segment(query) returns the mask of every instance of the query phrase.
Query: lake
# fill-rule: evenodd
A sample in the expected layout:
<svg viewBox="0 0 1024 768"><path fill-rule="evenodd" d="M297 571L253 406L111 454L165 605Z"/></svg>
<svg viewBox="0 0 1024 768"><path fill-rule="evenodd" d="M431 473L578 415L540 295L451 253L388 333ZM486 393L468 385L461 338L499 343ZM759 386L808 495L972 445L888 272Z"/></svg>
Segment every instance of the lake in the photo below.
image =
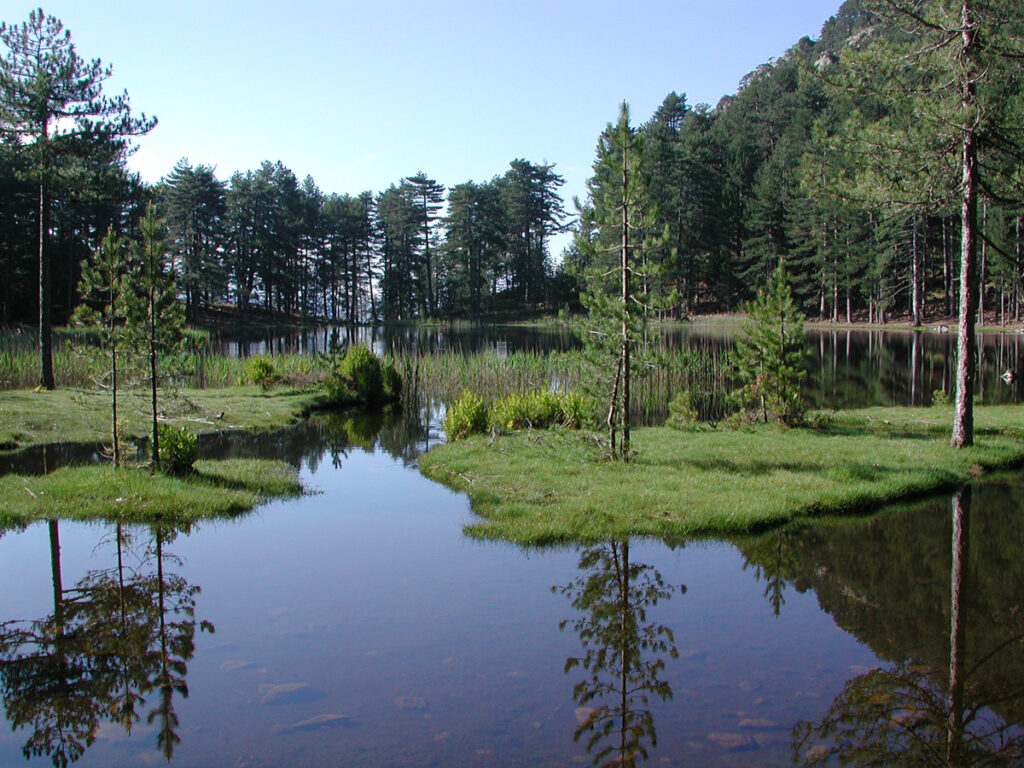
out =
<svg viewBox="0 0 1024 768"><path fill-rule="evenodd" d="M188 531L61 522L35 524L0 536L0 577L11 586L0 606L0 696L9 728L0 728L0 764L234 766L556 766L612 763L622 755L664 766L769 766L862 763L946 765L950 743L968 764L1021 765L1024 712L1024 477L989 478L965 496L937 498L859 518L799 524L751 538L665 542L643 539L580 548L530 549L468 539L460 531L474 517L465 498L419 475L415 458L441 439L436 410L419 416L335 414L263 435L205 440L206 456L272 455L294 463L309 494L261 506L243 518L203 522ZM862 387L884 402L939 388L949 366L940 358L946 337L906 335L866 340L857 356L845 355L846 339L825 335L812 341L846 366L815 389L831 398L849 367L862 371ZM887 373L917 346L917 384ZM1017 353L1015 337L1009 351L985 347L993 370ZM993 385L988 398L1016 398L1016 388Z"/></svg>

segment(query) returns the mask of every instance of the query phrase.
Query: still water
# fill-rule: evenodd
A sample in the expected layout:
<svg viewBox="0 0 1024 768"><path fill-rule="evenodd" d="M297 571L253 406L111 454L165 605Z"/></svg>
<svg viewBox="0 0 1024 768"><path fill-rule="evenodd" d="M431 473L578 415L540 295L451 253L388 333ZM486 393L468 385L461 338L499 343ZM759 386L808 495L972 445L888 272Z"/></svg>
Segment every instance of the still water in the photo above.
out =
<svg viewBox="0 0 1024 768"><path fill-rule="evenodd" d="M862 518L795 526L743 541L610 542L587 548L532 550L464 538L460 528L473 517L465 498L419 475L414 458L439 438L436 427L388 416L336 416L240 443L208 443L203 451L215 455L273 453L295 463L310 494L270 503L238 519L204 522L187 531L65 523L32 525L0 536L0 578L8 587L0 604L0 698L10 728L0 728L0 764L234 766L554 766L613 763L623 755L665 766L774 766L822 764L837 747L860 764L898 765L912 749L922 757L915 765L945 765L950 742L981 765L1020 765L1024 710L1024 521L1020 478L993 480L954 501L947 497Z"/></svg>

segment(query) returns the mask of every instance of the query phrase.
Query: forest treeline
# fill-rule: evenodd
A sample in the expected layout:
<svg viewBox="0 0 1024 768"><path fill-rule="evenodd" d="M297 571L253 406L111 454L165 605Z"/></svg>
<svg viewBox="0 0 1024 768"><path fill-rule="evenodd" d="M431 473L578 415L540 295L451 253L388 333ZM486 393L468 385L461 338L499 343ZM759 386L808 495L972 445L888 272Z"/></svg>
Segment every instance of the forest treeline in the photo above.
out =
<svg viewBox="0 0 1024 768"><path fill-rule="evenodd" d="M684 94L671 93L638 131L643 143L638 169L649 190L643 293L659 297L659 310L676 317L741 308L785 258L795 297L809 314L835 320L948 317L957 312L960 224L957 171L959 147L943 139L941 77L925 56L914 57L902 26L870 10L864 0L849 0L824 25L818 40L802 39L778 59L761 65L715 106L689 104ZM504 317L579 308L583 273L602 262L600 200L600 174L596 173L573 218L558 192L564 181L554 166L517 159L491 180L445 186L420 171L379 192L329 193L277 162L219 180L214 168L182 160L156 185L146 185L126 169L125 143L80 142L61 155L56 140L48 169L45 208L29 146L0 111L4 140L0 145L0 323L32 322L38 315L39 215L45 209L50 272L47 286L56 322L66 321L75 307L82 260L95 249L109 225L131 237L148 200L164 220L182 299L193 323L209 308L231 304L243 316L255 309L349 323L432 317ZM981 204L981 307L997 320L1020 320L1024 259L1024 211L1018 191L1024 172L1020 117L1024 110L1024 90L1019 63L999 70L999 78L977 82L988 108L1008 117L979 145L979 164L984 171ZM983 13L1007 12L1000 33L1021 40L1021 13L1011 2L988 0ZM558 257L548 253L551 236L572 227L576 242ZM945 7L942 0L900 5Z"/></svg>

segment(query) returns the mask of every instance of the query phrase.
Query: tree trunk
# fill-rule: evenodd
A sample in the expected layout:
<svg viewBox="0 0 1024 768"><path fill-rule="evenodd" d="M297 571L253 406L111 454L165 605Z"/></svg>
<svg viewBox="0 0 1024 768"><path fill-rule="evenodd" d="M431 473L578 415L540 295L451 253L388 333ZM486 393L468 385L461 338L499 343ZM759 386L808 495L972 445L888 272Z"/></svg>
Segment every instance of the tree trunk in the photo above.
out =
<svg viewBox="0 0 1024 768"><path fill-rule="evenodd" d="M913 327L920 327L922 322L921 267L921 259L918 235L918 224L916 220L912 224L912 323Z"/></svg>
<svg viewBox="0 0 1024 768"><path fill-rule="evenodd" d="M52 329L51 278L49 257L46 251L45 244L48 227L48 204L44 182L40 179L38 193L38 262L39 274L38 289L39 311L38 346L40 361L40 387L49 391L55 388L55 383L52 360Z"/></svg>
<svg viewBox="0 0 1024 768"><path fill-rule="evenodd" d="M965 124L962 140L961 239L960 293L957 347L955 407L951 441L953 447L966 447L973 445L973 413L975 341L975 316L977 309L977 266L975 262L977 203L977 147L975 130L971 122L976 100L973 74L969 67L962 84L962 102ZM962 0L962 55L970 65L972 45L975 35L968 0Z"/></svg>
<svg viewBox="0 0 1024 768"><path fill-rule="evenodd" d="M621 413L622 433L620 452L623 459L628 459L630 448L630 348L629 328L630 306L629 227L629 210L626 198L628 187L628 159L624 153L622 177L623 203L622 205L621 262L622 324L622 409Z"/></svg>

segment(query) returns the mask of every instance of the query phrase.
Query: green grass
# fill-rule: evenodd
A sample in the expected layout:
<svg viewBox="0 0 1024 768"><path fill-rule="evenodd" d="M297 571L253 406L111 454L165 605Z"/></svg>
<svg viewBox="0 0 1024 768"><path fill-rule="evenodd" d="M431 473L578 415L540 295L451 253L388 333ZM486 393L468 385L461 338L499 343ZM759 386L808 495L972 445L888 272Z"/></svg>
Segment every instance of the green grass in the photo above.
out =
<svg viewBox="0 0 1024 768"><path fill-rule="evenodd" d="M18 449L29 445L59 442L90 442L110 440L110 406L108 393L92 389L63 388L51 391L14 390L0 392L0 451ZM182 426L193 432L274 427L293 422L318 405L319 397L317 391L281 388L265 393L259 388L251 386L200 390L161 391L158 403L164 421L175 426ZM151 428L148 396L141 391L119 393L119 414L122 432L128 437L147 436Z"/></svg>
<svg viewBox="0 0 1024 768"><path fill-rule="evenodd" d="M534 544L648 535L672 539L680 536L750 532L777 525L799 516L859 511L953 487L984 471L1024 463L1024 426L1019 405L976 408L977 445L969 449L949 449L950 406L926 409L879 408L845 412L818 429L785 429L769 425L737 431L715 430L684 432L663 428L643 428L632 433L636 458L628 464L606 462L596 434L560 431L526 432L493 438L477 437L437 447L418 460L423 473L469 495L475 510L483 519L468 526L469 535Z"/></svg>
<svg viewBox="0 0 1024 768"><path fill-rule="evenodd" d="M179 478L156 473L151 475L146 469L124 467L118 470L109 465L59 469L44 476L0 476L0 525L8 527L42 519L100 519L150 523L161 522L186 523L197 519L242 514L269 497L295 495L302 491L295 470L284 462L262 460L239 459L223 461L197 461L194 474Z"/></svg>

